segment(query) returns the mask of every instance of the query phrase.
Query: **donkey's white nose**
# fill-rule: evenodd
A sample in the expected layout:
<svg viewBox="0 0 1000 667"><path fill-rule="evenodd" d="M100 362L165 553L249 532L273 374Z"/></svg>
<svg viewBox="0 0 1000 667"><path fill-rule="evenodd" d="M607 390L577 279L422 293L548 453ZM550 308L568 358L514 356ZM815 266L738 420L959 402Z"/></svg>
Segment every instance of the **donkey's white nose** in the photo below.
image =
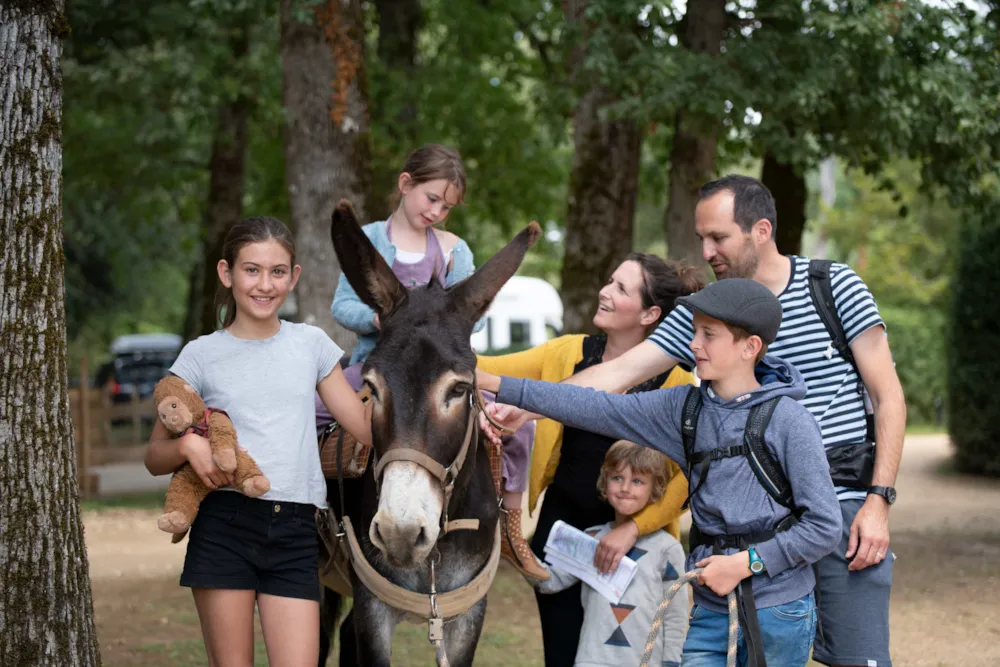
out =
<svg viewBox="0 0 1000 667"><path fill-rule="evenodd" d="M382 552L390 563L398 567L408 567L424 562L437 540L441 518L443 495L439 482L415 462L395 461L388 464L383 472L378 509L369 528L369 538L372 544Z"/></svg>
<svg viewBox="0 0 1000 667"><path fill-rule="evenodd" d="M422 521L399 521L385 512L379 511L374 518L370 527L369 536L372 543L384 553L393 562L402 565L409 565L418 562L417 556L422 552L428 550L431 545L428 538L426 527Z"/></svg>

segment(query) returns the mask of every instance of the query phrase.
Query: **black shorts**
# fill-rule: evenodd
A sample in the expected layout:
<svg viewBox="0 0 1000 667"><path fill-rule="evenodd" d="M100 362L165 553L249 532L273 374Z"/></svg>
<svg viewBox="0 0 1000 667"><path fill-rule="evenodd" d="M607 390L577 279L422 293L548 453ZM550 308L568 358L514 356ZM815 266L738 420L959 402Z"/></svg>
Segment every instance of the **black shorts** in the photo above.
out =
<svg viewBox="0 0 1000 667"><path fill-rule="evenodd" d="M249 590L276 596L314 600L319 600L318 551L318 537L315 518L317 508L312 505L289 502L252 499L232 491L217 491L209 494L202 502L191 530L180 585L188 587Z"/></svg>

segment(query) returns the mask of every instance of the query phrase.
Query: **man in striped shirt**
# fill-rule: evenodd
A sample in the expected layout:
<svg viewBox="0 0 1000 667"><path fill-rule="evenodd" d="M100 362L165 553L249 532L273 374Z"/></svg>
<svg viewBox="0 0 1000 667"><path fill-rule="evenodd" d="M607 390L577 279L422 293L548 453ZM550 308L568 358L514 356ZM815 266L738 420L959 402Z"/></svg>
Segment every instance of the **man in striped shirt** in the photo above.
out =
<svg viewBox="0 0 1000 667"><path fill-rule="evenodd" d="M870 291L857 274L845 265L835 264L829 269L836 310L874 410L876 452L872 485L885 495L860 489L837 488L846 532L839 548L816 564L819 620L813 658L830 666L890 667L888 615L893 556L889 550L888 511L895 481L902 450L906 410L902 389L893 364L883 322ZM746 176L728 176L703 186L694 219L705 257L718 279L741 277L758 280L779 297L783 312L782 325L768 352L793 364L805 378L809 392L802 402L819 422L826 450L866 441L866 409L854 367L836 351L809 295L806 258L781 255L775 243L776 214L773 196L761 182ZM678 305L647 340L616 359L590 368L566 382L617 392L664 372L678 363L693 368L694 360L689 345L693 335L691 311ZM618 554L602 556L617 563Z"/></svg>

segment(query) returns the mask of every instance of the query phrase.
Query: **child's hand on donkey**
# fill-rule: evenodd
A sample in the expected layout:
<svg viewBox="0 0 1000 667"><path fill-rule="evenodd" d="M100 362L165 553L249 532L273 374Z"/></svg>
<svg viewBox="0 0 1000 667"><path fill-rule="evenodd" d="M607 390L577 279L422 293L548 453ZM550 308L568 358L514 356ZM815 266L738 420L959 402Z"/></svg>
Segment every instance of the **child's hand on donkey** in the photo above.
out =
<svg viewBox="0 0 1000 667"><path fill-rule="evenodd" d="M479 426L489 440L497 444L501 444L500 439L502 435L490 421L495 422L512 433L521 428L533 415L525 410L510 405L495 403L486 403L483 413L479 415Z"/></svg>

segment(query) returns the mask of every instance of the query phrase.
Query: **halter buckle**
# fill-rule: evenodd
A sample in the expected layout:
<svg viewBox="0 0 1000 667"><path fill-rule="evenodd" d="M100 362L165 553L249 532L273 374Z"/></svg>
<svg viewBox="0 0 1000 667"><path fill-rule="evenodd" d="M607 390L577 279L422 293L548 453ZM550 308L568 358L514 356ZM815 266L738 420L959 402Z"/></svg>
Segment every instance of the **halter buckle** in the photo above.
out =
<svg viewBox="0 0 1000 667"><path fill-rule="evenodd" d="M439 617L433 617L428 619L428 638L429 642L434 643L443 640L443 620Z"/></svg>

